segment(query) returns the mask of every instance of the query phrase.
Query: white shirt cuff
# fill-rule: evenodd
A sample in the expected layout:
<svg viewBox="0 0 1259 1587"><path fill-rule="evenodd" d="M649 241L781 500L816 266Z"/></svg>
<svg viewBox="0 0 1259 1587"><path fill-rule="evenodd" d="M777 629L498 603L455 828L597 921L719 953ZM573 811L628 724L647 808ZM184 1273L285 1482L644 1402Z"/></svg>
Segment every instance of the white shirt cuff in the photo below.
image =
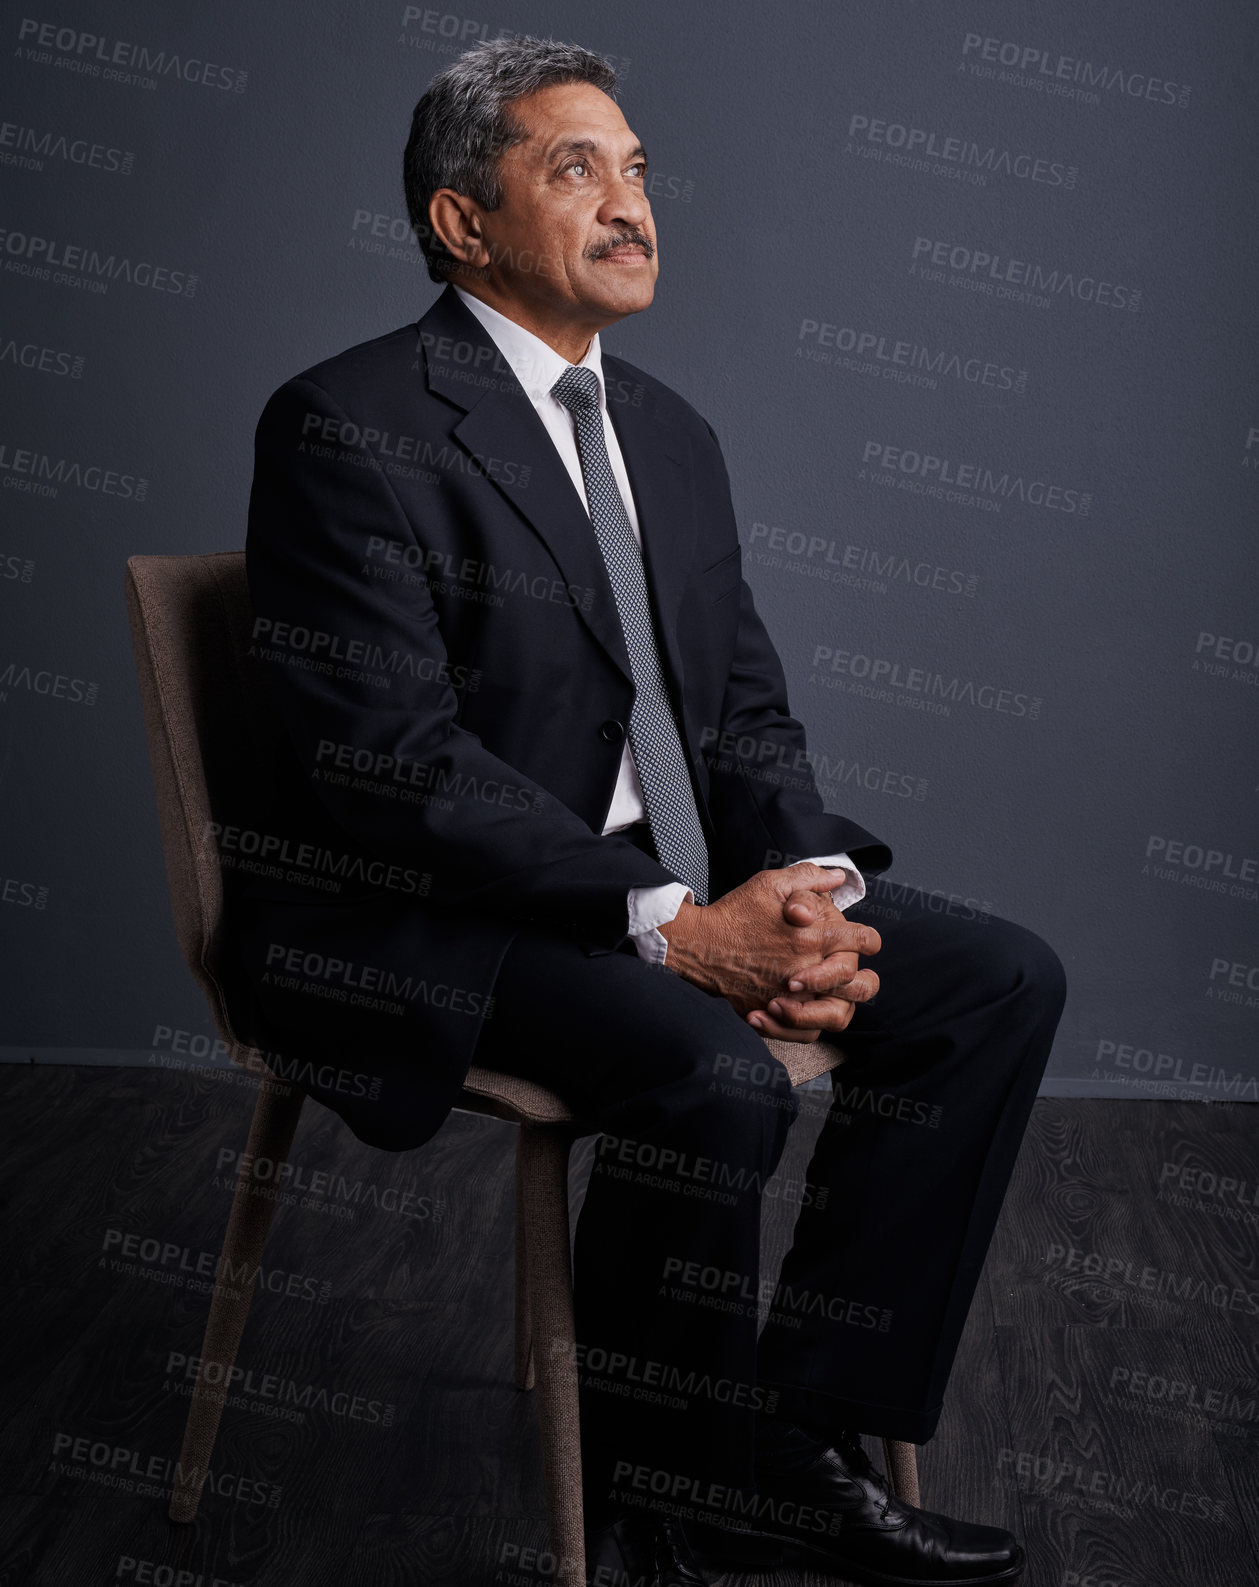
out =
<svg viewBox="0 0 1259 1587"><path fill-rule="evenodd" d="M676 917L682 903L693 901L693 891L680 881L654 886L631 888L628 893L628 933L641 957L650 963L665 965L667 952L667 942L658 928Z"/></svg>
<svg viewBox="0 0 1259 1587"><path fill-rule="evenodd" d="M792 863L810 863L824 867L842 868L845 878L843 884L832 890L831 897L837 908L842 910L859 902L867 894L864 879L846 852L838 854L813 857Z"/></svg>
<svg viewBox="0 0 1259 1587"><path fill-rule="evenodd" d="M631 889L628 893L628 933L640 957L652 964L666 965L668 943L658 928L675 918L683 902L693 902L692 889L679 882ZM864 879L847 852L793 861L843 869L844 881L830 892L832 900L840 911L860 901L866 894Z"/></svg>

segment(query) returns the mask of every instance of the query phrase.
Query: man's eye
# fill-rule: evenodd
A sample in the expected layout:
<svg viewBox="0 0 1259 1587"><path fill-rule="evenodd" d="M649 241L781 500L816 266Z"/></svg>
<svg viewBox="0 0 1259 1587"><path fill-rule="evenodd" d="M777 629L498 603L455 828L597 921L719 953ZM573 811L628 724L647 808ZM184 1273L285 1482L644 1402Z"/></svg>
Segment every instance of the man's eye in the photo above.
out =
<svg viewBox="0 0 1259 1587"><path fill-rule="evenodd" d="M640 179L645 175L645 162L637 162L627 169L632 172L637 172Z"/></svg>
<svg viewBox="0 0 1259 1587"><path fill-rule="evenodd" d="M583 175L586 174L587 168L586 162L580 161L574 161L566 169L571 172L576 172Z"/></svg>

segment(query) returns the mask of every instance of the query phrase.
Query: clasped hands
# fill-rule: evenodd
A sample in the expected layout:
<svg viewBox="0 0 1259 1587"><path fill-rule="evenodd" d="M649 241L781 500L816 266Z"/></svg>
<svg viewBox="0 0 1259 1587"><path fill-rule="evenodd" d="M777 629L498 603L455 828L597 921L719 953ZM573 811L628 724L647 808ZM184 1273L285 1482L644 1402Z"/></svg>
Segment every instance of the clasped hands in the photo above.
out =
<svg viewBox="0 0 1259 1587"><path fill-rule="evenodd" d="M674 920L659 928L668 942L668 967L710 993L723 996L762 1036L808 1043L846 1028L856 1004L872 999L880 983L873 969L858 967L858 956L876 954L883 945L876 929L848 921L828 895L838 885L835 872L809 862L777 870L763 871L708 906L684 903Z"/></svg>

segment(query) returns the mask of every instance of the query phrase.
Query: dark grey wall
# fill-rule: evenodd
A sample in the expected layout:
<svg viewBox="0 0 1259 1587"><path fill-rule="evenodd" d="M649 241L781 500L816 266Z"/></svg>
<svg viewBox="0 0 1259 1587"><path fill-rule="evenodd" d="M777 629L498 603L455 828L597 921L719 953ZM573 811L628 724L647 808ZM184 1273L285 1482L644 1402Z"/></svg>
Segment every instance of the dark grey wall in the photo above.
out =
<svg viewBox="0 0 1259 1587"><path fill-rule="evenodd" d="M622 106L650 150L662 269L655 307L604 340L692 399L719 432L730 463L750 579L782 652L827 798L894 844L897 879L938 891L938 907L1008 914L1046 935L1067 961L1072 989L1047 1088L1099 1094L1259 1097L1259 893L1256 552L1259 434L1254 286L1258 142L1253 5L1137 0L1092 7L959 1L745 5L648 0L636 7L516 0L460 5L245 3L174 7L151 0L120 8L87 2L3 24L3 270L0 585L0 912L6 985L2 1055L16 1060L138 1061L211 1028L174 946L121 592L126 555L236 548L243 543L253 426L268 392L314 359L419 316L436 294L406 233L398 171L411 105L464 39L520 30L577 39L609 56L623 75Z"/></svg>

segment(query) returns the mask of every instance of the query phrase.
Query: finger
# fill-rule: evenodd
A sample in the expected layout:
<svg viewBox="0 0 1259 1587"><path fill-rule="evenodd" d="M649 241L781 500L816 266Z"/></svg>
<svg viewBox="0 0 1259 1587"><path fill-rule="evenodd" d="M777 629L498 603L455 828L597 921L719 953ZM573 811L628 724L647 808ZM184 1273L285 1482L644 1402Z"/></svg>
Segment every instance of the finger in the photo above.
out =
<svg viewBox="0 0 1259 1587"><path fill-rule="evenodd" d="M786 986L788 991L824 994L845 987L858 975L860 968L856 953L836 953L828 956L818 963L804 966L793 972L786 980Z"/></svg>
<svg viewBox="0 0 1259 1587"><path fill-rule="evenodd" d="M749 1024L761 1035L765 1038L805 1043L818 1041L822 1033L820 1029L797 1028L781 1025L764 1010L756 1010L747 1016Z"/></svg>
<svg viewBox="0 0 1259 1587"><path fill-rule="evenodd" d="M842 869L829 869L809 863L799 863L777 873L778 877L777 885L784 898L792 892L828 893L842 886L844 882L844 873Z"/></svg>
<svg viewBox="0 0 1259 1587"><path fill-rule="evenodd" d="M824 920L799 928L799 941L802 957L792 966L785 979L788 983L807 969L815 970L821 965L839 958L855 959L858 954L873 956L881 946L881 940L873 928L854 922L847 921L837 912L837 920Z"/></svg>
<svg viewBox="0 0 1259 1587"><path fill-rule="evenodd" d="M853 1003L863 1003L873 1001L880 987L880 979L876 971L864 966L844 987L841 994L844 1000Z"/></svg>
<svg viewBox="0 0 1259 1587"><path fill-rule="evenodd" d="M780 995L770 1000L767 1005L769 1012L781 1021L797 1017L790 1011L804 1009L811 1015L819 1013L824 1007L836 1002L851 1004L870 1002L878 992L879 980L874 971L862 970L837 994L824 993L812 998L805 992Z"/></svg>
<svg viewBox="0 0 1259 1587"><path fill-rule="evenodd" d="M826 916L829 901L823 898L817 893L796 889L783 902L783 917L793 924L810 924Z"/></svg>
<svg viewBox="0 0 1259 1587"><path fill-rule="evenodd" d="M817 1029L823 1032L839 1032L846 1028L852 1017L854 1004L845 998L829 997L799 1001L782 998L771 999L765 1013L780 1027L801 1030Z"/></svg>
<svg viewBox="0 0 1259 1587"><path fill-rule="evenodd" d="M826 915L817 922L817 934L826 940L828 954L838 951L854 952L866 956L872 956L878 953L882 946L882 940L877 930L866 924L847 920L840 911L836 910L834 916Z"/></svg>

